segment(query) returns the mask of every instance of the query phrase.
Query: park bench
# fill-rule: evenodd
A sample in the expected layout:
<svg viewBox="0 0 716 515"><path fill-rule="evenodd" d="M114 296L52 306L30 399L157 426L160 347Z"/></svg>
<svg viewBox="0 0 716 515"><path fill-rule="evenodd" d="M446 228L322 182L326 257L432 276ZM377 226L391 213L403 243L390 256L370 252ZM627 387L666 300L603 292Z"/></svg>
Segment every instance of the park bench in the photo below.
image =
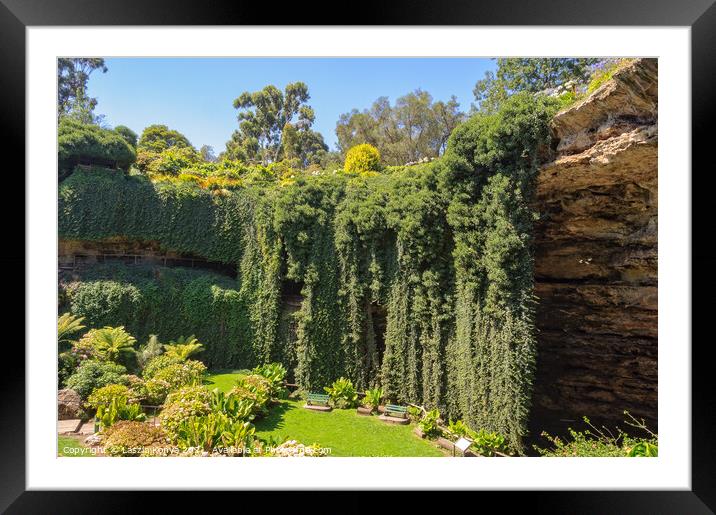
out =
<svg viewBox="0 0 716 515"><path fill-rule="evenodd" d="M403 406L389 404L385 406L383 414L379 418L386 422L400 424L408 424L409 420L407 411L407 407Z"/></svg>
<svg viewBox="0 0 716 515"><path fill-rule="evenodd" d="M400 418L407 418L407 407L403 406L389 404L385 406L384 413L387 416L392 416Z"/></svg>
<svg viewBox="0 0 716 515"><path fill-rule="evenodd" d="M307 397L306 403L304 407L315 410L320 411L329 411L332 409L328 404L330 398L328 394L313 393L309 393Z"/></svg>

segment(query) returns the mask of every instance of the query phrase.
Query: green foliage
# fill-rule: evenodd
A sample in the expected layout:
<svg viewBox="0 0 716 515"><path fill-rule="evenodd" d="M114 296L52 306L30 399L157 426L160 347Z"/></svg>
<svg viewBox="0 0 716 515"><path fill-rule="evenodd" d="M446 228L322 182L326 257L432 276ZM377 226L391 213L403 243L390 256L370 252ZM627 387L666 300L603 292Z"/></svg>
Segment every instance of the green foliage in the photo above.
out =
<svg viewBox="0 0 716 515"><path fill-rule="evenodd" d="M494 432L488 432L484 430L480 430L472 435L473 444L472 445L472 449L483 456L494 456L496 452L505 453L509 452L504 436Z"/></svg>
<svg viewBox="0 0 716 515"><path fill-rule="evenodd" d="M384 392L382 388L375 388L364 391L366 392L362 401L364 406L367 406L374 410L380 405L384 395Z"/></svg>
<svg viewBox="0 0 716 515"><path fill-rule="evenodd" d="M123 125L119 125L114 128L114 131L122 137L132 148L136 149L138 142L138 135L128 127Z"/></svg>
<svg viewBox="0 0 716 515"><path fill-rule="evenodd" d="M150 360L162 353L163 346L159 340L157 335L153 334L150 334L146 344L141 347L137 352L137 362L140 369L144 369Z"/></svg>
<svg viewBox="0 0 716 515"><path fill-rule="evenodd" d="M152 448L159 448L167 446L169 442L163 430L159 427L138 421L119 421L114 424L105 431L105 438L104 442L105 452L110 456L130 456L151 455Z"/></svg>
<svg viewBox="0 0 716 515"><path fill-rule="evenodd" d="M178 338L183 334L195 333L197 338L204 343L205 349L201 355L204 362L211 367L222 366L252 365L256 362L248 333L250 329L245 318L241 319L241 313L246 312L245 302L231 279L215 274L184 269L163 269L159 274L150 269L141 267L129 269L118 266L99 266L85 268L80 272L82 280L77 283L68 284L66 289L69 309L74 314L84 316L87 324L97 327L122 324L142 341L153 333L159 333L169 341Z"/></svg>
<svg viewBox="0 0 716 515"><path fill-rule="evenodd" d="M329 387L325 387L324 389L329 395L331 400L337 408L352 408L356 407L358 400L358 395L352 382L346 378L342 377L333 382L333 384Z"/></svg>
<svg viewBox="0 0 716 515"><path fill-rule="evenodd" d="M170 356L165 354L161 354L152 358L147 362L142 371L142 374L145 379L149 379L153 378L162 370L172 365L181 363L181 360L176 357Z"/></svg>
<svg viewBox="0 0 716 515"><path fill-rule="evenodd" d="M146 415L142 412L141 405L134 403L130 403L126 396L113 396L108 404L102 404L98 405L96 414L100 427L100 431L111 426L116 422L120 420L139 421L145 421Z"/></svg>
<svg viewBox="0 0 716 515"><path fill-rule="evenodd" d="M188 360L177 363L170 364L156 371L151 378L158 381L163 381L169 384L171 391L183 386L201 384L202 379L206 371L205 365L198 361Z"/></svg>
<svg viewBox="0 0 716 515"><path fill-rule="evenodd" d="M379 151L373 146L369 144L360 144L349 149L346 155L344 167L345 171L349 173L359 173L380 171L381 167L380 160L381 159Z"/></svg>
<svg viewBox="0 0 716 515"><path fill-rule="evenodd" d="M459 109L459 104L454 96L447 101L434 101L429 93L420 89L397 98L395 105L391 105L386 96L378 98L370 108L360 112L356 109L341 115L336 126L338 146L344 155L352 147L362 144L369 144L377 148L385 163L391 165L403 165L425 159L436 158L444 152L447 140L451 132L464 118L464 114Z"/></svg>
<svg viewBox="0 0 716 515"><path fill-rule="evenodd" d="M493 113L499 110L503 102L516 93L525 92L534 93L559 86L571 81L580 84L587 82L591 73L591 67L600 61L595 58L498 58L496 72L489 71L485 73L485 77L477 82L473 91L476 102L476 108L482 112Z"/></svg>
<svg viewBox="0 0 716 515"><path fill-rule="evenodd" d="M75 316L70 313L63 313L58 319L57 325L58 329L58 348L61 349L73 344L74 342L70 337L86 327L82 324L84 318Z"/></svg>
<svg viewBox="0 0 716 515"><path fill-rule="evenodd" d="M551 449L541 448L535 445L534 447L542 456L555 457L658 457L658 435L649 430L643 420L637 420L626 411L623 413L628 417L627 424L648 435L646 438L631 436L617 427L616 434L604 427L600 429L595 427L586 416L582 418L589 428L583 431L578 431L568 428L571 440L566 441L556 436L552 436L545 432L541 433L552 445Z"/></svg>
<svg viewBox="0 0 716 515"><path fill-rule="evenodd" d="M159 416L161 427L164 429L171 441L176 441L178 434L178 430L179 426L184 419L191 416L200 416L205 415L211 412L211 406L210 404L212 393L202 386L187 386L169 394L164 403L163 408Z"/></svg>
<svg viewBox="0 0 716 515"><path fill-rule="evenodd" d="M182 361L187 360L190 356L203 351L204 349L202 344L198 341L194 335L185 338L181 336L174 342L164 345L165 354L171 357L175 357Z"/></svg>
<svg viewBox="0 0 716 515"><path fill-rule="evenodd" d="M105 361L117 361L122 354L131 354L135 352L133 347L137 340L124 330L124 327L113 327L107 326L100 329L94 329L87 333L86 338L87 343L92 350L92 353L97 359Z"/></svg>
<svg viewBox="0 0 716 515"><path fill-rule="evenodd" d="M615 73L621 69L627 64L633 60L631 59L620 58L618 59L614 59L606 60L603 66L597 67L591 77L586 89L586 94L590 94L601 86L613 77Z"/></svg>
<svg viewBox="0 0 716 515"><path fill-rule="evenodd" d="M440 414L437 409L433 409L424 414L418 423L418 426L425 437L432 438L440 436L441 430L439 426Z"/></svg>
<svg viewBox="0 0 716 515"><path fill-rule="evenodd" d="M198 448L208 452L216 450L229 455L241 455L245 449L251 449L254 438L255 428L250 422L232 418L224 412L212 412L202 416L192 416L182 420L178 428L176 442L180 449Z"/></svg>
<svg viewBox="0 0 716 515"><path fill-rule="evenodd" d="M238 113L239 129L233 133L231 141L227 142L225 155L227 158L266 165L280 161L285 158L294 158L300 161L302 167L320 158L328 149L321 135L310 129L315 119L315 112L306 103L310 98L307 85L301 82L288 83L283 91L272 85L267 86L260 91L244 92L234 100L233 104Z"/></svg>
<svg viewBox="0 0 716 515"><path fill-rule="evenodd" d="M93 164L118 168L126 170L137 158L134 150L123 137L114 131L102 128L93 124L84 123L64 117L59 123L58 130L58 159L60 172L73 169L77 164Z"/></svg>
<svg viewBox="0 0 716 515"><path fill-rule="evenodd" d="M112 384L122 384L126 383L126 369L124 366L110 362L103 362L95 360L87 360L82 362L73 374L67 379L66 384L67 387L76 391L82 399L87 399L90 394L97 389Z"/></svg>
<svg viewBox="0 0 716 515"><path fill-rule="evenodd" d="M57 65L58 93L58 118L62 118L67 115L73 114L73 107L77 105L78 98L84 98L87 106L90 112L96 107L97 99L86 97L87 83L92 72L96 70L100 70L104 73L108 71L103 58L57 58Z"/></svg>
<svg viewBox="0 0 716 515"><path fill-rule="evenodd" d="M267 379L269 386L269 392L272 397L277 397L284 389L283 385L287 374L286 368L280 363L270 363L256 367L252 370L252 374L261 376Z"/></svg>
<svg viewBox="0 0 716 515"><path fill-rule="evenodd" d="M87 401L90 406L96 409L100 406L104 405L106 406L110 404L113 399L118 398L128 399L130 395L129 388L127 385L121 384L111 384L106 386L95 389L89 396Z"/></svg>
<svg viewBox="0 0 716 515"><path fill-rule="evenodd" d="M211 368L249 368L261 363L280 362L303 391L316 391L343 377L362 390L380 384L391 402L420 404L504 437L510 450L520 451L529 409L535 358L531 236L534 214L530 208L540 157L549 146L549 123L560 102L547 96L516 92L492 114L480 113L452 131L444 156L430 163L386 168L381 174L362 176L321 171L301 173L284 162L260 167L225 168L226 176L241 182L241 186L211 190L199 184L224 165L209 162L197 166L217 167L215 171L183 170L197 180L170 179L153 182L145 177L127 177L116 174L76 172L60 185L59 228L61 238L98 241L116 237L158 243L162 248L237 266L237 281L191 270L95 267L84 270L79 282L66 285L69 309L92 327L121 324L143 341L151 331L168 340L193 332L205 346L201 359ZM283 288L300 294L300 305L293 311L280 304Z"/></svg>
<svg viewBox="0 0 716 515"><path fill-rule="evenodd" d="M155 152L161 152L170 148L193 148L186 136L176 130L170 129L165 125L158 124L148 126L144 129L140 138L137 144L137 149Z"/></svg>

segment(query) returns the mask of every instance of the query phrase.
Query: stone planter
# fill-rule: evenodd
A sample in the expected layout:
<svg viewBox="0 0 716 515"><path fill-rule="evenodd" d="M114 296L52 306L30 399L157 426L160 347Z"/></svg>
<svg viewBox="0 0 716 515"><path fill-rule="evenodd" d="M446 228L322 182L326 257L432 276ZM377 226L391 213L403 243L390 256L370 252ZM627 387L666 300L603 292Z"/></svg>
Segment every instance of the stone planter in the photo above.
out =
<svg viewBox="0 0 716 515"><path fill-rule="evenodd" d="M370 407L360 406L357 409L357 414L365 416L371 416L373 412L373 411Z"/></svg>
<svg viewBox="0 0 716 515"><path fill-rule="evenodd" d="M424 438L425 435L419 426L416 426L413 431L414 434L421 438Z"/></svg>

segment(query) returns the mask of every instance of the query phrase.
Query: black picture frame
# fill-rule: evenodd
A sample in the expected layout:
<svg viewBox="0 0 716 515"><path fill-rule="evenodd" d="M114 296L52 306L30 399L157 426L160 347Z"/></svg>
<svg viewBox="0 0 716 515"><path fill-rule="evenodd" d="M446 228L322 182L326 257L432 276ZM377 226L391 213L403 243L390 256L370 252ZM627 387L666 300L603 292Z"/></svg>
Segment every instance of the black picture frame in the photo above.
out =
<svg viewBox="0 0 716 515"><path fill-rule="evenodd" d="M272 9L261 3L176 0L0 0L0 119L6 130L5 145L19 159L13 169L15 180L13 196L22 204L25 176L16 172L24 169L25 101L25 30L27 26L100 25L341 25L346 20L358 25L371 25L652 26L691 26L692 120L692 163L702 174L692 173L692 276L699 278L692 286L692 491L586 492L525 492L481 493L482 501L487 497L506 496L512 508L515 502L528 504L530 511L585 513L710 513L716 510L716 448L714 441L716 403L713 392L710 352L713 338L696 339L697 329L704 326L711 307L708 294L716 288L716 278L712 272L716 263L716 241L711 235L712 189L704 186L705 176L713 175L711 130L716 114L712 83L716 80L716 6L713 0L668 1L664 0L555 0L551 1L507 0L480 4L466 0L447 2L396 0L389 2L361 2L348 16L324 21L319 13L337 13L340 6L318 3L294 9ZM73 492L25 491L25 366L25 353L19 344L3 348L5 364L1 375L3 416L0 433L0 509L12 513L70 513L138 512L150 494L139 492ZM2 257L6 269L25 270L25 277L33 271L26 268L24 251L25 227L17 222L20 206L6 201L2 204L6 233L17 242L11 255ZM243 510L262 500L260 496L241 493ZM14 301L15 316L8 316L6 320L20 320L26 304ZM187 503L186 492L174 492L173 503ZM353 492L356 501L342 504L359 510L361 493ZM15 291L24 291L23 278L15 272ZM226 494L211 493L213 502L222 503ZM419 506L422 493L413 493L414 506ZM694 187L694 178L699 177L699 187Z"/></svg>

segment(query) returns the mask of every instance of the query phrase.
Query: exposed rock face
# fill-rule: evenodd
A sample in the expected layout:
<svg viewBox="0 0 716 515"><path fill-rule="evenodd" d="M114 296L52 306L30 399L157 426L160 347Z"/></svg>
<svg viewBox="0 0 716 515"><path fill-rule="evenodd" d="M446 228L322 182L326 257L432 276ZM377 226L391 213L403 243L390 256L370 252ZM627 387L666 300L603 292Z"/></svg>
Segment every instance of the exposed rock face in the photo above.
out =
<svg viewBox="0 0 716 515"><path fill-rule="evenodd" d="M583 415L604 423L622 425L624 409L656 426L657 410L657 284L657 60L643 58L626 67L586 99L556 116L552 128L558 141L556 159L544 166L538 178L537 201L541 217L536 228L535 270L536 292L540 302L537 315L538 339L538 364L531 426L533 431L580 420Z"/></svg>
<svg viewBox="0 0 716 515"><path fill-rule="evenodd" d="M83 411L81 407L81 397L77 392L71 389L58 390L58 420L68 420L81 418Z"/></svg>

